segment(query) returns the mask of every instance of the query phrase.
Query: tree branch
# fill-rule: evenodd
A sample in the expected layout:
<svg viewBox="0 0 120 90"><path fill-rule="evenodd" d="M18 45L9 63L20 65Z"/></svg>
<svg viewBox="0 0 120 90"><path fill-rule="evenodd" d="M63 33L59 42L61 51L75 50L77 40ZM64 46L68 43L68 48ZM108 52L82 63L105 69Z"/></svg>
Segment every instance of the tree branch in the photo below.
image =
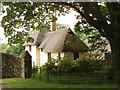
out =
<svg viewBox="0 0 120 90"><path fill-rule="evenodd" d="M88 4L90 3L81 3L81 6L80 5L79 3L79 6L76 6L75 3L60 2L55 2L56 4L60 4L68 6L72 8L77 12L84 18L85 18L88 23L97 29L98 29L102 36L106 37L108 40L110 35L111 35L110 31L111 32L109 27L107 23L106 21L105 23L105 19L103 23L102 21L99 17L99 16L96 16L100 19L98 20L94 20L93 17L89 16L90 12L89 14L90 9L89 11L90 8ZM100 14L101 15L100 11L97 5L96 7L98 11L96 11L96 14L98 12L98 14L96 15ZM83 10L85 11L80 11L80 7L83 7Z"/></svg>

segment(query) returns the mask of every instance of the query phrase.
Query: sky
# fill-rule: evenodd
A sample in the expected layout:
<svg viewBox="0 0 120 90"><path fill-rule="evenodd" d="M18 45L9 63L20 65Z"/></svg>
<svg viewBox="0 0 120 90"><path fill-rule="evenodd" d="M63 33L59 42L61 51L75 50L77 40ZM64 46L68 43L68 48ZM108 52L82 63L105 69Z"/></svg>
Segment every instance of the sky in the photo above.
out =
<svg viewBox="0 0 120 90"><path fill-rule="evenodd" d="M69 26L73 31L74 27L75 23L76 25L77 20L75 16L76 14L77 16L77 13L71 9L69 14L67 14L64 16L62 16L58 17L57 23L61 24L65 24ZM0 39L1 37L2 41L0 41L2 43L6 43L7 41L7 40L4 35L3 32L4 34L4 30L0 25ZM2 19L3 15L0 15L0 22Z"/></svg>
<svg viewBox="0 0 120 90"><path fill-rule="evenodd" d="M65 15L66 16L60 16L58 19L57 23L61 24L65 24L69 25L69 26L73 31L74 27L75 23L76 25L77 20L75 16L75 15L79 14L78 13L74 11L71 9L70 8L70 13Z"/></svg>

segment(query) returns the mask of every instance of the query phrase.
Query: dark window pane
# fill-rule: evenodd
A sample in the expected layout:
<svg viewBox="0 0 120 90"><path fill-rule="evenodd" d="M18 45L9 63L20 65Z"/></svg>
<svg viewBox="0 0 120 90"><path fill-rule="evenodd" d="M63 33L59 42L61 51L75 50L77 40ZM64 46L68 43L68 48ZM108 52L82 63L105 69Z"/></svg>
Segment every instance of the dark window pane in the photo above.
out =
<svg viewBox="0 0 120 90"><path fill-rule="evenodd" d="M60 53L58 53L58 58L60 61Z"/></svg>
<svg viewBox="0 0 120 90"><path fill-rule="evenodd" d="M74 59L75 61L78 57L79 59L79 54L80 53L76 52L74 54Z"/></svg>
<svg viewBox="0 0 120 90"><path fill-rule="evenodd" d="M51 53L48 53L48 61L51 61Z"/></svg>
<svg viewBox="0 0 120 90"><path fill-rule="evenodd" d="M31 51L31 46L29 46L29 51Z"/></svg>

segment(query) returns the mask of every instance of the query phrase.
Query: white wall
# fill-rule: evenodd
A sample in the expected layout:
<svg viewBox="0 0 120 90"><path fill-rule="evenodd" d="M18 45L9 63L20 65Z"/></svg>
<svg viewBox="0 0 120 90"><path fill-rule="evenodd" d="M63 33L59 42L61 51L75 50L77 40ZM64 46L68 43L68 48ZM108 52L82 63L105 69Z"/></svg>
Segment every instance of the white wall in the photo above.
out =
<svg viewBox="0 0 120 90"><path fill-rule="evenodd" d="M58 55L58 53L51 53L51 58L56 59L57 59Z"/></svg>
<svg viewBox="0 0 120 90"><path fill-rule="evenodd" d="M40 48L40 66L44 65L48 60L48 54L42 51L41 50Z"/></svg>
<svg viewBox="0 0 120 90"><path fill-rule="evenodd" d="M57 53L51 53L51 58L56 59L58 58L59 54L59 53L55 52ZM64 52L60 53L60 57L63 58L64 56Z"/></svg>
<svg viewBox="0 0 120 90"><path fill-rule="evenodd" d="M28 51L29 53L29 46L25 46L25 51Z"/></svg>
<svg viewBox="0 0 120 90"><path fill-rule="evenodd" d="M40 66L40 49L38 48L36 48L36 66Z"/></svg>
<svg viewBox="0 0 120 90"><path fill-rule="evenodd" d="M39 60L40 58L39 53L40 53L37 47L35 46L37 45L33 45L32 47L31 45L31 51L29 51L29 46L27 46L26 45L25 50L29 52L32 57L32 67L34 62L35 64L35 66L39 66L40 65Z"/></svg>
<svg viewBox="0 0 120 90"><path fill-rule="evenodd" d="M48 53L42 52L40 50L40 66L44 65L48 60ZM51 53L51 58L56 59L57 59L58 55L58 53ZM64 52L60 53L60 57L63 58L64 57L64 53L62 53Z"/></svg>
<svg viewBox="0 0 120 90"><path fill-rule="evenodd" d="M65 55L63 51L62 53L60 53L61 58L63 58Z"/></svg>
<svg viewBox="0 0 120 90"><path fill-rule="evenodd" d="M42 49L38 49L34 44L32 47L31 45L31 51L29 51L29 46L27 46L26 45L25 50L29 52L32 57L32 66L34 61L35 65L36 66L41 66L45 64L48 60L48 53L46 53L42 51L40 50ZM58 55L58 53L51 53L51 58L57 59ZM60 53L60 57L63 58L64 57L64 53L62 53L64 52Z"/></svg>
<svg viewBox="0 0 120 90"><path fill-rule="evenodd" d="M42 52L44 51L40 51L42 50L38 48L34 45L32 46L31 47L31 51L29 51L29 46L27 46L26 45L25 50L29 52L32 57L32 64L33 66L33 62L34 62L36 66L41 66L45 64L48 60L48 53ZM64 53L63 51L61 54L60 52L60 57L63 58L65 56L69 58L70 60L74 60L74 53L72 52L66 52ZM58 55L58 52L54 53L51 53L51 58L57 59ZM85 53L83 52L79 52L79 57L83 56Z"/></svg>

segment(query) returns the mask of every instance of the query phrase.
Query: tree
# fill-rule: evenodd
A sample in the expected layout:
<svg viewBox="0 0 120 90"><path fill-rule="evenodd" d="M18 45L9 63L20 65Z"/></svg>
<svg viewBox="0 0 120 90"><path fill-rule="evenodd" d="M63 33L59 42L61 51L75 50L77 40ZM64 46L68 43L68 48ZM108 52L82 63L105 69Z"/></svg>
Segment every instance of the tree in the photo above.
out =
<svg viewBox="0 0 120 90"><path fill-rule="evenodd" d="M56 28L58 29L56 30L60 30L68 27L68 25L64 24L57 24Z"/></svg>
<svg viewBox="0 0 120 90"><path fill-rule="evenodd" d="M0 52L6 53L16 56L20 56L24 51L24 47L20 45L11 45L13 46L3 43L1 43L0 46Z"/></svg>
<svg viewBox="0 0 120 90"><path fill-rule="evenodd" d="M53 17L49 17L51 16L51 11L52 13L55 11L60 13L64 13L68 12L69 8L72 8L77 12L92 26L98 30L101 35L107 39L110 43L112 54L113 66L117 66L120 70L120 57L119 53L120 49L120 35L119 37L120 31L120 3L116 2L103 2L105 3L91 2L82 3L74 2L62 2L44 3L36 3L38 2L31 3L27 2L27 3L16 2L12 3L4 3L4 5L8 5L9 7L5 10L7 11L7 15L5 16L4 17L2 21L2 27L4 27L6 36L14 38L14 36L18 31L14 28L25 27L26 29L22 31L25 32L32 29L29 28L38 29L43 28L48 24L47 21L49 19L48 17L52 18L52 20L54 20L57 18ZM21 39L21 36L18 37ZM47 20L45 20L46 18ZM14 32L15 34L13 34ZM46 24L43 24L44 23Z"/></svg>
<svg viewBox="0 0 120 90"><path fill-rule="evenodd" d="M101 3L97 4L99 3L84 3L80 4L83 8L83 10L82 11L78 9L77 8L75 9L80 11L78 11L82 16L83 17L84 17L89 24L93 26L98 30L101 35L109 40L111 46L113 63L114 65L119 67L120 62L119 59L120 59L119 54L120 46L119 48L120 42L120 38L117 33L120 33L120 22L118 18L119 18L120 14L120 4L118 3L107 3L109 2L105 3L102 5L98 5Z"/></svg>
<svg viewBox="0 0 120 90"><path fill-rule="evenodd" d="M97 29L93 27L88 24L84 18L82 18L79 14L77 17L78 21L76 25L75 24L75 29L74 27L76 35L82 40L86 42L88 42L88 44L89 50L87 50L91 53L95 53L94 52L97 54L101 54L106 52L107 50L107 48L106 48L108 44L108 40L107 40L103 37L102 37L98 31L99 30L95 30ZM100 58L102 58L101 55Z"/></svg>
<svg viewBox="0 0 120 90"><path fill-rule="evenodd" d="M16 44L21 42L22 43L21 41L25 41L22 39L26 39L26 35L27 37L31 31L36 30L42 31L45 28L50 28L50 21L54 21L58 19L54 16L53 17L53 13L57 13L55 14L60 15L60 13L64 14L65 13L70 12L68 11L69 9L64 10L63 5L59 5L52 3L48 3L32 2L34 3L26 2L13 2L15 3L7 2L2 3L7 6L9 7L2 11L5 13L6 11L7 15L5 16L4 16L1 23L2 23L2 27L3 27L5 32L5 36L8 37L8 43L12 43ZM68 8L67 5L66 8Z"/></svg>
<svg viewBox="0 0 120 90"><path fill-rule="evenodd" d="M8 45L4 43L0 43L0 52L4 52L5 54L5 50L7 46Z"/></svg>

